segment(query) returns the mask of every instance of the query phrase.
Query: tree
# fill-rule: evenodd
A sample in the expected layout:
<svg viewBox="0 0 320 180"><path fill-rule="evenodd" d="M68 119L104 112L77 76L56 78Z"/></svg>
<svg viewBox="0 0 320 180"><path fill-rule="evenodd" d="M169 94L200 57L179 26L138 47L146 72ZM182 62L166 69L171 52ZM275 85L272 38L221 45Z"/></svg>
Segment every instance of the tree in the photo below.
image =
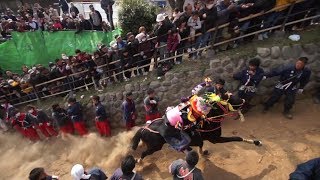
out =
<svg viewBox="0 0 320 180"><path fill-rule="evenodd" d="M152 27L155 22L158 10L158 9L155 5L150 4L144 0L124 0L120 3L119 16L119 22L124 35L125 34L129 33L127 32L132 32L137 35L139 27L143 26L148 30L146 31L150 31L153 29Z"/></svg>

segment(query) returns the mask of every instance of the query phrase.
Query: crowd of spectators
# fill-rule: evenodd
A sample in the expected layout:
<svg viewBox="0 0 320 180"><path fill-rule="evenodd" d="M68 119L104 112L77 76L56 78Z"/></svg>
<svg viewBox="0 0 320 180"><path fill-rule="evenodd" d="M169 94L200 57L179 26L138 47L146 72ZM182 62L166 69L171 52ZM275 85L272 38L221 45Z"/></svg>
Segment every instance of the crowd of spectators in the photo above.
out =
<svg viewBox="0 0 320 180"><path fill-rule="evenodd" d="M11 99L27 100L37 98L34 90L38 90L37 96L44 96L54 94L85 85L94 81L97 90L101 90L108 82L123 81L128 81L132 75L145 75L150 69L151 58L155 60L154 67L159 77L163 75L175 65L181 63L183 53L187 53L191 59L196 60L201 57L203 49L211 42L220 42L259 30L283 23L289 8L282 5L292 4L292 0L247 0L234 2L230 0L209 0L204 2L195 0L194 5L187 4L182 13L176 8L170 16L165 13L157 14L156 23L153 30L141 26L136 35L130 32L123 36L115 36L115 43L110 46L98 43L96 51L92 54L76 50L74 55L62 54L61 58L49 63L47 69L46 65L21 66L22 74L15 74L8 70L0 72L1 82L0 91L1 95L9 95ZM102 21L101 14L91 6L90 20L85 19L71 2L71 9L62 8L64 13L60 16L55 8L42 8L37 2L32 8L27 4L20 7L17 16L9 9L2 16L2 33L5 37L9 29L15 29L20 31L40 29L48 30L71 29L83 29L110 30L107 23ZM304 11L315 6L316 1L310 0L296 5L292 10L293 16L288 17L287 22L313 15L318 10ZM216 51L222 51L236 47L244 41L251 41L255 36L249 36L238 40L229 42L215 48ZM239 22L240 18L267 11L275 7L278 9L267 14ZM63 76L69 77L41 86L36 85ZM210 29L228 22L230 22L228 26L220 29L215 33ZM257 37L261 40L267 38L273 32L267 31ZM169 61L157 63L158 59L163 59L177 56ZM294 27L304 27L312 22L311 21L298 24ZM288 26L287 30L292 30L293 26Z"/></svg>
<svg viewBox="0 0 320 180"><path fill-rule="evenodd" d="M78 8L71 2L69 8L69 4L64 0L59 2L59 6L62 10L62 14L59 14L59 10L50 5L49 7L42 7L38 2L31 6L27 3L26 3L18 8L17 12L15 12L8 7L4 12L1 13L1 21L0 25L1 35L3 39L7 39L11 37L10 33L13 31L23 32L40 30L45 31L73 30L77 30L77 32L84 30L95 30L107 32L111 30L110 22L103 21L102 17L99 11L94 9L93 5L90 5L90 11L91 11L89 15L90 19L85 19L84 14L80 14Z"/></svg>

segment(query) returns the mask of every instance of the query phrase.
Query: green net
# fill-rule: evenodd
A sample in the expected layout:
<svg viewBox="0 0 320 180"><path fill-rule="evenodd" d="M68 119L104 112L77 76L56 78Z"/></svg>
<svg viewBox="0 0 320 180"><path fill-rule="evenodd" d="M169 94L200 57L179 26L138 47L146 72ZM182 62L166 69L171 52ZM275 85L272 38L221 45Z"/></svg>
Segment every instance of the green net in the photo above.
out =
<svg viewBox="0 0 320 180"><path fill-rule="evenodd" d="M85 51L91 53L97 50L97 43L103 43L109 45L110 42L114 40L115 35L121 34L121 30L119 29L114 30L114 31L106 33L93 31L94 32L88 31L82 32L76 35L74 31L42 32L41 31L31 32L23 32L25 33L13 32L12 35L13 39L1 44L0 45L0 65L2 69L7 70L11 70L15 72L20 72L23 64L30 66L37 64L42 64L46 66L49 62L61 57L62 52L68 55L74 55L75 49L80 49L81 51Z"/></svg>

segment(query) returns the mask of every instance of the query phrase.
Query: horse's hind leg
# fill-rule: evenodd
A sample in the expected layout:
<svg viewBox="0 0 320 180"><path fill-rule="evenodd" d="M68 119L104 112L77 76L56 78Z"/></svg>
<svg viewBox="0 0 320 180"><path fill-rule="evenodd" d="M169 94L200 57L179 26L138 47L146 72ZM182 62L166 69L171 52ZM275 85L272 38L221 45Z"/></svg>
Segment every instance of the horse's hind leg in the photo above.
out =
<svg viewBox="0 0 320 180"><path fill-rule="evenodd" d="M146 156L153 154L153 153L162 149L162 145L161 147L159 146L157 147L151 147L153 148L147 147L147 150L142 152L141 157L137 162L141 162Z"/></svg>

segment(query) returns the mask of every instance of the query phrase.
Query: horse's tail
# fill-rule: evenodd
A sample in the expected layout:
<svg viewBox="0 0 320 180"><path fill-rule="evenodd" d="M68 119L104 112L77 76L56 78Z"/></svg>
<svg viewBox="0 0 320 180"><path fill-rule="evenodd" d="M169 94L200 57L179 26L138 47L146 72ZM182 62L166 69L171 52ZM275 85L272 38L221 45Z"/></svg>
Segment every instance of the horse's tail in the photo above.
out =
<svg viewBox="0 0 320 180"><path fill-rule="evenodd" d="M136 150L140 141L142 137L142 130L144 129L140 128L136 133L132 139L132 149L135 150Z"/></svg>

